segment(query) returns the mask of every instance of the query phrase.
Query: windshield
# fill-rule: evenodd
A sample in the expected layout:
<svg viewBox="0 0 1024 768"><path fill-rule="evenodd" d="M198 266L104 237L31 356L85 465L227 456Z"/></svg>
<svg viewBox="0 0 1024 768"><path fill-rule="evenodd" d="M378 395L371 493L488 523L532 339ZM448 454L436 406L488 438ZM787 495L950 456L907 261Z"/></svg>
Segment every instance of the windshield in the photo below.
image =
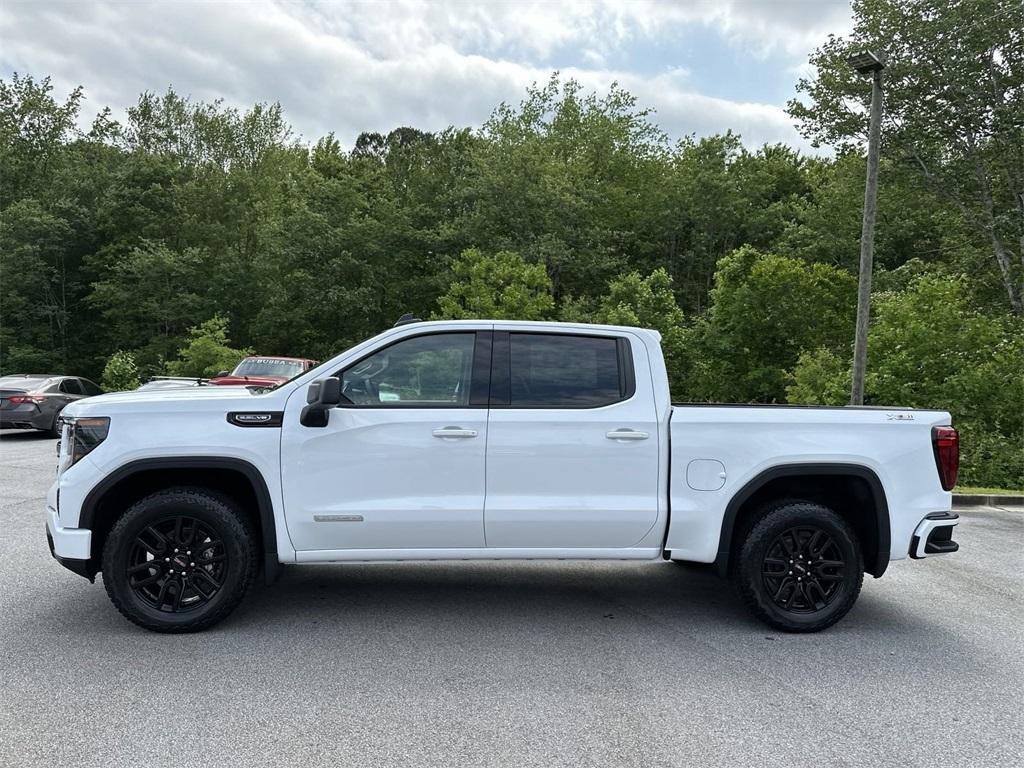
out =
<svg viewBox="0 0 1024 768"><path fill-rule="evenodd" d="M232 376L247 376L256 377L269 376L290 378L303 372L303 366L301 362L274 358L248 358L242 361L232 372Z"/></svg>

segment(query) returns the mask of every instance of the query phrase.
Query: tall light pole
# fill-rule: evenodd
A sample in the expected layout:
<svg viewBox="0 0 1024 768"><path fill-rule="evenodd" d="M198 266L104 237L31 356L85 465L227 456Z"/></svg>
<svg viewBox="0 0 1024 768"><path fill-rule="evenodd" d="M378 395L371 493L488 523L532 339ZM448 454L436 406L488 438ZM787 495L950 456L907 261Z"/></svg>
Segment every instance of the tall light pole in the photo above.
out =
<svg viewBox="0 0 1024 768"><path fill-rule="evenodd" d="M872 85L866 179L861 240L857 311L852 384L850 405L862 405L864 397L864 379L866 364L873 258L873 244L877 202L880 130L882 111L882 72L884 64L880 57L868 50L847 58L848 64L859 73L872 78Z"/></svg>

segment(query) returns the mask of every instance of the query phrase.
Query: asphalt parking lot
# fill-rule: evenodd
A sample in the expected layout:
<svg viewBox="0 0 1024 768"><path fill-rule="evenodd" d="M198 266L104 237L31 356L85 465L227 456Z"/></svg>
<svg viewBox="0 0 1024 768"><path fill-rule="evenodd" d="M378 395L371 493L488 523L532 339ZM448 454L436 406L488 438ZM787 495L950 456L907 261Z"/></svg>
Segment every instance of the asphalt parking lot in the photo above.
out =
<svg viewBox="0 0 1024 768"><path fill-rule="evenodd" d="M750 618L725 584L709 573L662 563L488 563L292 566L275 587L258 587L226 622L201 635L161 636L140 630L119 617L101 588L59 567L49 556L43 530L43 498L54 472L54 439L5 430L0 437L0 758L5 765L344 766L625 766L1024 765L1023 513L990 509L962 510L959 555L893 564L883 580L867 580L860 601L843 623L817 636L791 636L770 631Z"/></svg>

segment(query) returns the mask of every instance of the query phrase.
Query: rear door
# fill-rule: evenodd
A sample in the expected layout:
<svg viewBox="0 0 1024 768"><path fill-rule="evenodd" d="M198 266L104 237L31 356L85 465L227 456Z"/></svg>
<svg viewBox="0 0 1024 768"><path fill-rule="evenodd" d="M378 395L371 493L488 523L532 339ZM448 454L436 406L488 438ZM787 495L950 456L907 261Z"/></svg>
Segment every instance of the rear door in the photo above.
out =
<svg viewBox="0 0 1024 768"><path fill-rule="evenodd" d="M70 402L86 396L81 384L77 378L65 378L60 381L58 388L62 401Z"/></svg>
<svg viewBox="0 0 1024 768"><path fill-rule="evenodd" d="M90 397L102 394L102 390L97 385L91 381L86 379L79 379L80 384L86 396Z"/></svg>
<svg viewBox="0 0 1024 768"><path fill-rule="evenodd" d="M646 350L637 336L594 333L525 332L497 325L495 329L488 436L485 523L487 546L498 548L626 548L638 543L658 520L658 427Z"/></svg>

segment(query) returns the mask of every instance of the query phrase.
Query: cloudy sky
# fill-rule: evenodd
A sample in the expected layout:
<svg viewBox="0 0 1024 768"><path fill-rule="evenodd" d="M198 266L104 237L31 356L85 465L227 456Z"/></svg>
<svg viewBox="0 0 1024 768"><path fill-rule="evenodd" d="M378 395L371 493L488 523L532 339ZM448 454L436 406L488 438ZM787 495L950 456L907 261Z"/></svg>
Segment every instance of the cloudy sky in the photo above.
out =
<svg viewBox="0 0 1024 768"><path fill-rule="evenodd" d="M546 81L554 69L597 90L616 80L656 112L655 119L672 138L734 129L751 145L781 141L807 148L783 110L810 52L831 33L847 33L851 23L848 0L704 0L608 2L330 2L282 2L278 0L203 2L51 2L47 0L4 0L0 5L0 77L8 78L12 72L51 77L59 94L80 83L86 89L88 117L105 104L120 114L144 90L162 91L170 86L197 99L221 99L240 107L259 101L280 101L296 131L308 141L331 131L348 144L363 130L385 131L402 124L428 130L480 124L500 101L519 103L527 84Z"/></svg>

